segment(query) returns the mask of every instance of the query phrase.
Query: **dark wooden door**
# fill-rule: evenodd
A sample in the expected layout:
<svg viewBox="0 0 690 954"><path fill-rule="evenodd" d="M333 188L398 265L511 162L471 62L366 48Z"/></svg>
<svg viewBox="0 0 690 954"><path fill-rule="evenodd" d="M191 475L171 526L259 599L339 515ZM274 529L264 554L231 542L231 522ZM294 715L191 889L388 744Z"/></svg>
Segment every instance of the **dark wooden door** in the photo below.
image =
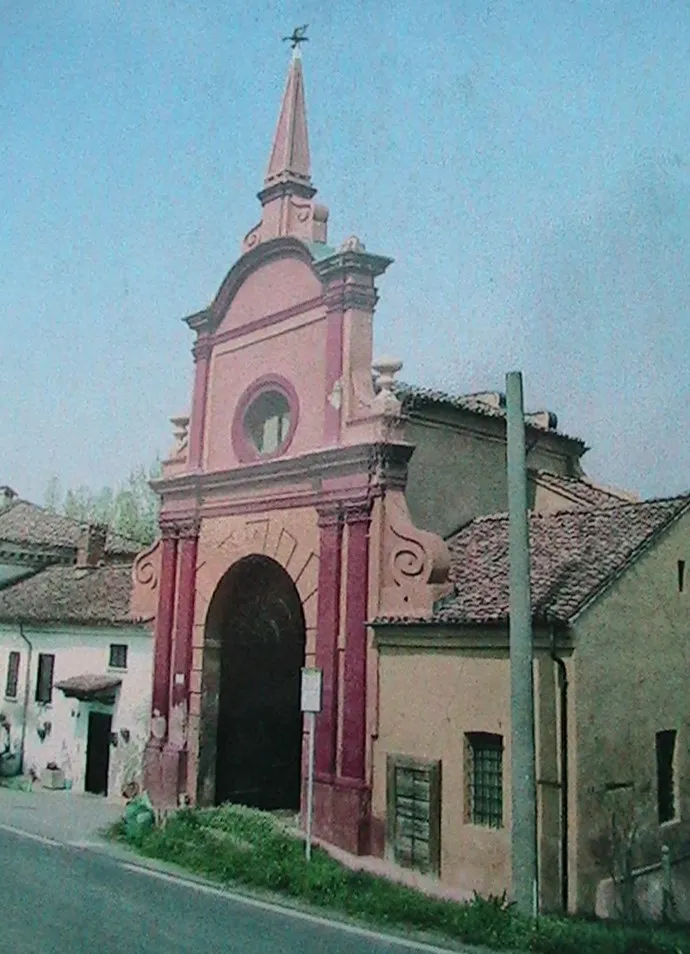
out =
<svg viewBox="0 0 690 954"><path fill-rule="evenodd" d="M108 778L112 716L107 714L96 712L90 712L88 726L85 788L87 792L104 795L108 795Z"/></svg>

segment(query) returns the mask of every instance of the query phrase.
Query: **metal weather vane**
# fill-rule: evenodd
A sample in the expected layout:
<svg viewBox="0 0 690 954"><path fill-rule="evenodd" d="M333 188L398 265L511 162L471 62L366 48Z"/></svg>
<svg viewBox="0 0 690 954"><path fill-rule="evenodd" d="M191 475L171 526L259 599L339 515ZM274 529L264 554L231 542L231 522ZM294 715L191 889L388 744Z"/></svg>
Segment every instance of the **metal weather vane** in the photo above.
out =
<svg viewBox="0 0 690 954"><path fill-rule="evenodd" d="M299 45L308 41L309 38L306 35L306 31L309 25L302 25L304 26L294 28L292 35L290 36L283 37L283 42L290 42L292 50L298 49Z"/></svg>

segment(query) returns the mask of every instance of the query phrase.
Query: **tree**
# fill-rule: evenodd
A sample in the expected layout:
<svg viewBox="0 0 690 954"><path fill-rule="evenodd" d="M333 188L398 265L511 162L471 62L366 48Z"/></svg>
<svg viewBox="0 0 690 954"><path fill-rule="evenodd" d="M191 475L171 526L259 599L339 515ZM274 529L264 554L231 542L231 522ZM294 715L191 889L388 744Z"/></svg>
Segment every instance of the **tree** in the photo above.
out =
<svg viewBox="0 0 690 954"><path fill-rule="evenodd" d="M96 492L85 486L69 489L63 497L58 477L51 478L45 493L45 508L82 523L95 522L107 524L113 532L139 542L145 546L155 539L158 526L159 500L148 484L161 475L161 462L157 459L147 472L142 466L132 471L126 481L114 489L107 485Z"/></svg>
<svg viewBox="0 0 690 954"><path fill-rule="evenodd" d="M60 482L57 476L53 476L49 482L45 494L45 508L51 512L56 513L62 508L63 497Z"/></svg>

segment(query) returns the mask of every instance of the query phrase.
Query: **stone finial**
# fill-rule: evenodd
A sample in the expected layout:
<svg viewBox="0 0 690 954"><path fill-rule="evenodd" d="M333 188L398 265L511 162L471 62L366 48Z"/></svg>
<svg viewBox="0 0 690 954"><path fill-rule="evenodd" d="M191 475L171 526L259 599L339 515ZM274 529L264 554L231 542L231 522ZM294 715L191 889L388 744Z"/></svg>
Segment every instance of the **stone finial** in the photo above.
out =
<svg viewBox="0 0 690 954"><path fill-rule="evenodd" d="M173 456L177 455L185 448L187 444L189 423L190 419L189 415L179 415L170 419L172 425L173 423L175 444L173 451Z"/></svg>
<svg viewBox="0 0 690 954"><path fill-rule="evenodd" d="M342 242L337 251L344 252L353 252L362 253L366 251L364 244L360 240L357 236L353 235Z"/></svg>
<svg viewBox="0 0 690 954"><path fill-rule="evenodd" d="M376 410L385 414L396 414L400 412L401 404L393 390L395 383L395 376L401 369L403 365L399 359L388 357L382 357L375 361L371 367L376 379L377 394L373 405Z"/></svg>

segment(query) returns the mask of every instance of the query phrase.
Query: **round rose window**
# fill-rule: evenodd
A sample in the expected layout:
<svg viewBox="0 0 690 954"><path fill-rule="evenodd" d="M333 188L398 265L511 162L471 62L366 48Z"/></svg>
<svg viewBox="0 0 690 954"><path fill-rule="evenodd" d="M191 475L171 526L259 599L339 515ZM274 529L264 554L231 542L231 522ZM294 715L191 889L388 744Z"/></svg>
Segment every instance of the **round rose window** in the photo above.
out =
<svg viewBox="0 0 690 954"><path fill-rule="evenodd" d="M280 391L272 389L260 393L249 406L244 415L244 432L253 449L262 457L277 453L289 437L291 420L291 409L287 397Z"/></svg>

